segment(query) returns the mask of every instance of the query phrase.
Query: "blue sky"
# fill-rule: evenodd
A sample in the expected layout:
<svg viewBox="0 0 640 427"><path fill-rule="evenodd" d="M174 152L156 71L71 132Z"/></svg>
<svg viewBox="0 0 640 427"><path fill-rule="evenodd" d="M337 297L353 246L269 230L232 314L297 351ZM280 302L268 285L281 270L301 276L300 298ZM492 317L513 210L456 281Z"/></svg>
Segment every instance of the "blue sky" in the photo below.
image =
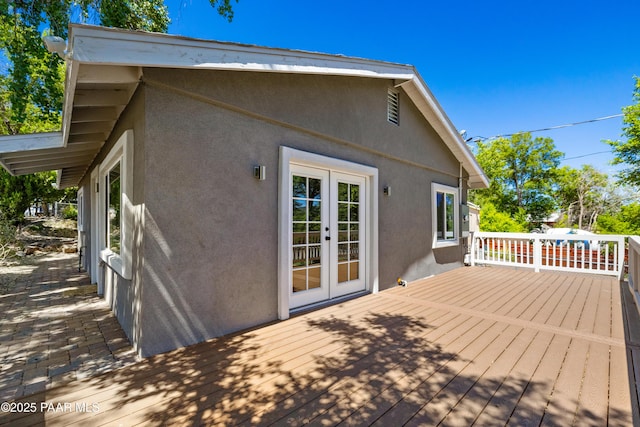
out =
<svg viewBox="0 0 640 427"><path fill-rule="evenodd" d="M231 24L218 16L207 0L167 0L172 22L168 33L201 38L346 55L414 65L457 128L467 130L469 137L488 137L579 122L621 113L621 108L631 103L635 75L640 76L640 34L637 27L640 5L639 0L579 1L464 1L434 2L414 0L387 2L326 0L321 2L285 0L240 0L235 6L235 18ZM602 139L621 139L621 117L597 122L532 134L551 138L566 157L589 156L563 161L574 168L588 162L604 172L613 173L617 169L609 165L612 154L590 154L609 150Z"/></svg>

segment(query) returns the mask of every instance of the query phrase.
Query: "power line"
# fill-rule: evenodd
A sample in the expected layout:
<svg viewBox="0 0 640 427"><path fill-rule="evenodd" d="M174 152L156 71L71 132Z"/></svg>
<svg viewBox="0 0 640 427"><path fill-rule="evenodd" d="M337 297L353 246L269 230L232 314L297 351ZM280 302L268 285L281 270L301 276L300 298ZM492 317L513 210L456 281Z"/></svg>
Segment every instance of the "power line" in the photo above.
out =
<svg viewBox="0 0 640 427"><path fill-rule="evenodd" d="M609 153L607 154L611 154L611 151L609 150L607 151L601 151L587 154L576 156L563 158L563 162L565 160L569 160L582 158L595 155Z"/></svg>
<svg viewBox="0 0 640 427"><path fill-rule="evenodd" d="M519 134L524 133L531 133L540 132L558 129L580 125L590 123L611 119L624 116L621 114L615 114L617 115L612 115L593 119L577 122L555 126L544 128L538 129L507 134L502 134L490 137L483 137L479 136L468 139L467 138L467 142L471 142L475 140L482 140L493 139L503 137L508 137Z"/></svg>

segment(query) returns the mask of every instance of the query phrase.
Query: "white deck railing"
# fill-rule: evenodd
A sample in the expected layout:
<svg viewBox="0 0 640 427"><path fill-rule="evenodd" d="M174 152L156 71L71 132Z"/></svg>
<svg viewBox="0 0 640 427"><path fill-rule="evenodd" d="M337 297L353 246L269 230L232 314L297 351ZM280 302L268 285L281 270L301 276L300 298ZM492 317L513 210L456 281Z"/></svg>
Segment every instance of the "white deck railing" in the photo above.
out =
<svg viewBox="0 0 640 427"><path fill-rule="evenodd" d="M471 248L471 265L478 264L512 266L533 268L536 272L543 269L612 275L623 278L625 263L625 236L617 235L602 235L552 234L476 232L473 236ZM640 240L635 242L640 249Z"/></svg>
<svg viewBox="0 0 640 427"><path fill-rule="evenodd" d="M628 241L629 245L628 256L628 284L639 312L640 312L640 237L636 236L630 236Z"/></svg>

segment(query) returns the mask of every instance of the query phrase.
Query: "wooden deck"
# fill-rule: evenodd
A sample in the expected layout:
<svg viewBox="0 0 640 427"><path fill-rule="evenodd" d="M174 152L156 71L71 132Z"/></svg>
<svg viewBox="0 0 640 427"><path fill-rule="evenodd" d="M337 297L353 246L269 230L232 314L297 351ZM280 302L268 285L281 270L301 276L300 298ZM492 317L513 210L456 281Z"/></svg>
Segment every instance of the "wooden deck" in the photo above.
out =
<svg viewBox="0 0 640 427"><path fill-rule="evenodd" d="M36 414L3 414L0 424L94 425L269 425L409 425L527 425L594 426L639 424L637 395L631 361L639 347L634 337L640 330L636 310L630 310L630 324L623 313L626 288L610 277L475 267L463 268L376 294L310 312L282 322L150 358L134 366L24 398L19 403L37 403Z"/></svg>

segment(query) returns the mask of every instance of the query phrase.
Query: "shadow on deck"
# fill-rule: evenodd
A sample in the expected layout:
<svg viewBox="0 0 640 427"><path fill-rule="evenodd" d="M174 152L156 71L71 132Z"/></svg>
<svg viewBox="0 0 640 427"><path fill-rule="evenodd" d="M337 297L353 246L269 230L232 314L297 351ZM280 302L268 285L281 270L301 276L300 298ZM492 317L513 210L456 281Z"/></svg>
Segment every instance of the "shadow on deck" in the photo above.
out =
<svg viewBox="0 0 640 427"><path fill-rule="evenodd" d="M638 405L632 360L637 360L640 324L635 307L628 305L620 292L628 290L614 278L475 267L458 269L441 275L297 316L288 320L149 358L132 366L23 398L20 405L35 404L35 413L3 414L0 423L65 425L72 423L146 425L192 424L249 425L287 424L346 425L436 425L510 424L519 425L638 425ZM623 316L623 308L633 308L629 316Z"/></svg>

